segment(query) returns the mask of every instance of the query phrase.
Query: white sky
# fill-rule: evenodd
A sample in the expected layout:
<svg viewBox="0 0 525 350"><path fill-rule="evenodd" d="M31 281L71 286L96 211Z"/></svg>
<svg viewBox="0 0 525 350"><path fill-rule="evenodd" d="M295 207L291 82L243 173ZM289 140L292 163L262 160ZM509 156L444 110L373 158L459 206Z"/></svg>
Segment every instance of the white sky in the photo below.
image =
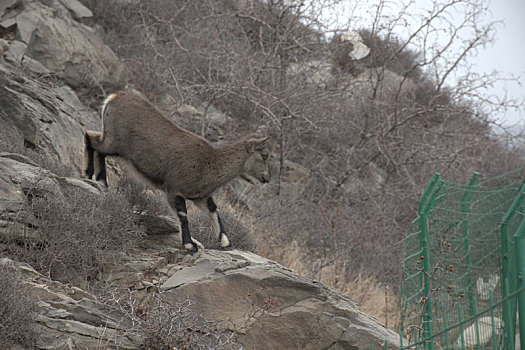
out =
<svg viewBox="0 0 525 350"><path fill-rule="evenodd" d="M508 91L508 95L520 99L525 99L525 0L493 0L490 5L490 9L493 19L503 21L503 25L499 27L493 45L480 52L474 62L476 71L481 72L489 72L496 70L509 74L519 75L520 86L516 83L509 83L507 87ZM525 111L508 111L506 116L499 116L505 119L507 125L518 123L525 127ZM496 94L503 94L505 91L505 86L497 86L491 90Z"/></svg>

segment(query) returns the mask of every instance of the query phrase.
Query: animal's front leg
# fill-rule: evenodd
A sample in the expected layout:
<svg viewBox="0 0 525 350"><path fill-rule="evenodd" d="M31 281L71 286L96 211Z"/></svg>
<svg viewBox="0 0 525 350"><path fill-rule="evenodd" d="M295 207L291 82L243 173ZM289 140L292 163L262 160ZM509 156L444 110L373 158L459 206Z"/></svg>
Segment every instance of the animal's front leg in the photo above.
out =
<svg viewBox="0 0 525 350"><path fill-rule="evenodd" d="M193 253L197 252L198 250L197 244L193 241L190 235L188 222L187 215L187 210L185 200L182 196L175 196L174 200L174 206L176 210L179 219L180 225L180 229L182 237L182 243L185 248L188 252ZM172 202L170 198L170 205Z"/></svg>
<svg viewBox="0 0 525 350"><path fill-rule="evenodd" d="M199 200L195 201L195 202L200 209L208 213L212 221L214 230L222 249L228 249L232 247L230 242L225 232L224 225L223 227L222 221L219 215L217 207L212 197L211 196L206 199Z"/></svg>

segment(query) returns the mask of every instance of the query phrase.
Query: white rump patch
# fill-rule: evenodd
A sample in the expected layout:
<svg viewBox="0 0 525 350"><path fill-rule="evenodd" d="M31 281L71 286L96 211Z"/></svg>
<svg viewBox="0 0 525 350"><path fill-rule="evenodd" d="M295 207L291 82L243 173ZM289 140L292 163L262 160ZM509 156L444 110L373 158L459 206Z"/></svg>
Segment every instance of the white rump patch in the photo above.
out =
<svg viewBox="0 0 525 350"><path fill-rule="evenodd" d="M108 103L114 99L117 95L116 93L112 93L106 98L102 106L101 115L103 119L104 116L106 107Z"/></svg>

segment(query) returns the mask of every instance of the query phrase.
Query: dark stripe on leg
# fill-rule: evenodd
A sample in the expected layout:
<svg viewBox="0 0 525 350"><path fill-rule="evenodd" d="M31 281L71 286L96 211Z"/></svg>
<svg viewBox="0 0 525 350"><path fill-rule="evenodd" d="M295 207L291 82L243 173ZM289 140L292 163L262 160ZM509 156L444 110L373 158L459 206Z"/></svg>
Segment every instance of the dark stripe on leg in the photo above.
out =
<svg viewBox="0 0 525 350"><path fill-rule="evenodd" d="M211 214L215 213L219 227L219 232L218 241L221 242L222 236L223 234L226 235L224 227L221 219L217 211L217 207L211 196L210 196L207 201L207 205L209 210Z"/></svg>
<svg viewBox="0 0 525 350"><path fill-rule="evenodd" d="M186 244L191 244L193 248L189 252L197 252L198 250L197 246L191 238L187 216L187 210L185 200L182 196L175 196L175 207L181 225L182 235L182 242L187 250Z"/></svg>
<svg viewBox="0 0 525 350"><path fill-rule="evenodd" d="M217 212L217 219L219 224L220 230L220 234L218 238L219 241L221 241L221 235L224 234L225 234L225 230L220 217Z"/></svg>
<svg viewBox="0 0 525 350"><path fill-rule="evenodd" d="M214 212L217 210L217 207L211 196L207 199L207 204L209 211L213 213Z"/></svg>
<svg viewBox="0 0 525 350"><path fill-rule="evenodd" d="M105 159L106 155L102 153L98 152L97 153L97 157L98 169L99 171L96 177L97 182L98 181L102 181L106 188L107 187L108 187L107 183L107 179L106 166Z"/></svg>
<svg viewBox="0 0 525 350"><path fill-rule="evenodd" d="M91 179L94 173L94 150L91 144L91 141L87 133L85 135L85 150L87 158L87 163L85 171L86 178Z"/></svg>

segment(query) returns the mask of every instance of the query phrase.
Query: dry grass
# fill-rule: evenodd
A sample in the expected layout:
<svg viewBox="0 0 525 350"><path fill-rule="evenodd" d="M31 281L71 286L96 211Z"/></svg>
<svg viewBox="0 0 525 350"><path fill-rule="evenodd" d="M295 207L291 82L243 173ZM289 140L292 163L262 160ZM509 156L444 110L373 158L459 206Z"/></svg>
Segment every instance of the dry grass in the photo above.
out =
<svg viewBox="0 0 525 350"><path fill-rule="evenodd" d="M399 326L401 311L399 307L399 296L390 285L381 283L374 277L368 276L364 273L359 273L354 279L345 281L341 290L352 298L359 306L360 311L375 317L390 329L397 330Z"/></svg>
<svg viewBox="0 0 525 350"><path fill-rule="evenodd" d="M33 319L34 304L29 297L28 289L21 281L15 270L6 265L0 265L0 339L2 339L2 346L8 347L18 345L25 348L33 348L34 344L34 335L31 326Z"/></svg>
<svg viewBox="0 0 525 350"><path fill-rule="evenodd" d="M140 244L144 234L144 228L140 226L126 195L115 191L110 191L96 196L73 188L63 194L43 194L30 187L27 194L26 205L36 218L35 227L38 233L39 240L28 239L24 244L12 244L15 259L27 262L40 272L59 281L86 287L103 271L119 263L120 256Z"/></svg>
<svg viewBox="0 0 525 350"><path fill-rule="evenodd" d="M218 201L219 213L227 235L233 247L240 250L251 251L255 251L255 244L251 234L252 230L248 229L245 223L245 219L239 212L223 201ZM208 215L203 212L194 205L189 205L188 208L188 216L191 236L193 236L207 248L216 249L220 249L220 244L212 226L212 222ZM192 201L186 201L190 204Z"/></svg>
<svg viewBox="0 0 525 350"><path fill-rule="evenodd" d="M328 264L321 261L313 262L311 258L304 255L304 250L297 241L293 241L285 247L277 250L270 240L259 239L257 246L257 253L282 264L300 274L318 280L323 284L339 290L353 299L358 305L360 311L376 318L388 327L394 330L398 329L400 319L399 296L393 287L387 284L381 283L377 277L371 276L366 271L360 271L353 276L347 276L344 259Z"/></svg>

